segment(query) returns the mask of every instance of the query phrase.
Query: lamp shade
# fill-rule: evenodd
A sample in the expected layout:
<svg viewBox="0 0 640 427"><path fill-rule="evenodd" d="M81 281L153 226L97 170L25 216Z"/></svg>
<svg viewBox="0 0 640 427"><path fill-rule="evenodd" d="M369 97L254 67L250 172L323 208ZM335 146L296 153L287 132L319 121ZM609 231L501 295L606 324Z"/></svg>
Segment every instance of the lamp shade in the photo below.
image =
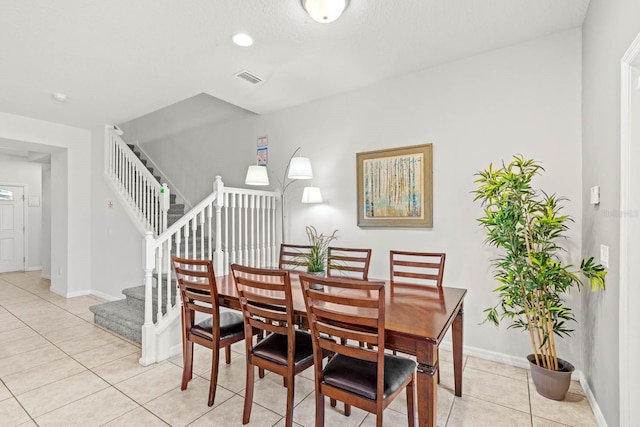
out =
<svg viewBox="0 0 640 427"><path fill-rule="evenodd" d="M321 192L319 187L309 186L310 187L305 187L303 193L301 203L322 203L322 197Z"/></svg>
<svg viewBox="0 0 640 427"><path fill-rule="evenodd" d="M303 157L293 157L290 161L289 167L288 178L293 179L313 179L313 174L310 159Z"/></svg>
<svg viewBox="0 0 640 427"><path fill-rule="evenodd" d="M245 180L245 184L250 185L255 185L260 186L265 185L269 185L269 180L266 166L252 165L248 167L248 168Z"/></svg>
<svg viewBox="0 0 640 427"><path fill-rule="evenodd" d="M311 17L314 20L321 23L329 23L334 21L340 17L347 5L347 0L302 0L302 4L304 8Z"/></svg>

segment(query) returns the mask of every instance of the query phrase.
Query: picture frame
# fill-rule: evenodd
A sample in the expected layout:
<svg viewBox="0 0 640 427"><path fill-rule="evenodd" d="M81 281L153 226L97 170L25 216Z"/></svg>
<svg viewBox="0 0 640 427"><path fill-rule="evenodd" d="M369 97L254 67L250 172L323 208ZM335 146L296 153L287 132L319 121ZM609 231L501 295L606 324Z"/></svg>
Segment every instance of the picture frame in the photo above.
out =
<svg viewBox="0 0 640 427"><path fill-rule="evenodd" d="M429 228L433 226L432 151L432 143L419 145L357 153L356 154L357 188L357 226L362 227L420 227Z"/></svg>

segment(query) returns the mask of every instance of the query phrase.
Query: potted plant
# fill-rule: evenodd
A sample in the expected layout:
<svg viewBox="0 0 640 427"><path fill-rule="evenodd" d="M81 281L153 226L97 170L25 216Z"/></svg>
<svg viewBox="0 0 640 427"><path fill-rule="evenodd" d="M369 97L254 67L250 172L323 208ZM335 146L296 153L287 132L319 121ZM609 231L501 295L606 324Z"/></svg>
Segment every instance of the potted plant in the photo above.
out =
<svg viewBox="0 0 640 427"><path fill-rule="evenodd" d="M337 231L335 229L331 235L325 235L322 233L318 233L315 227L311 226L306 226L306 232L309 240L310 250L300 254L300 259L306 264L308 273L322 273L325 271L329 246L331 242L337 239L336 235Z"/></svg>
<svg viewBox="0 0 640 427"><path fill-rule="evenodd" d="M534 189L531 184L533 178L544 170L539 162L514 155L514 161L495 170L492 166L476 174L478 187L475 191L475 201L480 201L484 209L484 216L478 220L487 233L486 243L499 249L499 254L492 262L494 276L501 284L493 291L498 294L498 304L485 310L487 321L496 325L502 320L509 321L509 328L517 328L529 332L533 353L528 356L536 389L543 396L562 401L569 387L573 365L557 357L556 338L569 336L573 331L568 325L576 320L570 308L565 306L564 295L573 288L580 289L582 283L578 274L582 273L590 282L592 290L604 289L606 272L603 266L594 262L593 257L581 261L578 270L560 259L559 254L564 250L560 244L572 218L561 213L562 205L566 198Z"/></svg>

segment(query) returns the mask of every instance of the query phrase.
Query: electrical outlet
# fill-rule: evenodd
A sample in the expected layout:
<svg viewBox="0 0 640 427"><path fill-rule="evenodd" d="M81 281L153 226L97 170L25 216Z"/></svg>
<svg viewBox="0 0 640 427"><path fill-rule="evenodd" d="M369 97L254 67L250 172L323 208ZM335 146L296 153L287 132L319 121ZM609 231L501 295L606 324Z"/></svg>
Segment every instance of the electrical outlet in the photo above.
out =
<svg viewBox="0 0 640 427"><path fill-rule="evenodd" d="M603 267L608 268L609 266L609 250L608 246L604 245L600 245L600 263Z"/></svg>

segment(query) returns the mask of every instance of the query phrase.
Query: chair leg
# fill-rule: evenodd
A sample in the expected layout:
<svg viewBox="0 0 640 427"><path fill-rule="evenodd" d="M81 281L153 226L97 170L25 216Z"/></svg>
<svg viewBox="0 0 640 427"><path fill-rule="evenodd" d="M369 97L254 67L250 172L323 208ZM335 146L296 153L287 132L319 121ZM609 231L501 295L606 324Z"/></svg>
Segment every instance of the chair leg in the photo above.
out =
<svg viewBox="0 0 640 427"><path fill-rule="evenodd" d="M259 343L264 337L264 331L262 330L261 329L257 335L257 342ZM260 379L264 378L265 374L265 370L262 368L258 368L258 375Z"/></svg>
<svg viewBox="0 0 640 427"><path fill-rule="evenodd" d="M213 406L214 401L216 392L219 366L219 347L215 345L212 351L212 361L210 382L208 402L209 407Z"/></svg>
<svg viewBox="0 0 640 427"><path fill-rule="evenodd" d="M335 407L337 403L336 399L332 398L330 398L330 405L331 407Z"/></svg>
<svg viewBox="0 0 640 427"><path fill-rule="evenodd" d="M225 360L226 364L230 364L231 362L231 346L229 345L225 347Z"/></svg>
<svg viewBox="0 0 640 427"><path fill-rule="evenodd" d="M246 382L245 395L243 415L243 424L248 424L250 420L251 411L253 398L254 384L254 373L255 369L254 366L247 361Z"/></svg>
<svg viewBox="0 0 640 427"><path fill-rule="evenodd" d="M344 413L347 417L351 415L351 405L345 403L344 408Z"/></svg>
<svg viewBox="0 0 640 427"><path fill-rule="evenodd" d="M294 396L295 384L294 377L292 373L289 377L285 377L285 381L287 382L287 403L285 425L287 427L292 427L293 419Z"/></svg>
<svg viewBox="0 0 640 427"><path fill-rule="evenodd" d="M408 427L414 427L415 420L414 403L415 394L414 385L414 379L407 386L406 390L407 396L407 400L408 422Z"/></svg>
<svg viewBox="0 0 640 427"><path fill-rule="evenodd" d="M185 352L183 359L183 372L182 379L181 390L185 390L189 381L191 380L192 376L193 359L193 355L194 343L190 341L187 341L183 348Z"/></svg>
<svg viewBox="0 0 640 427"><path fill-rule="evenodd" d="M440 384L440 368L439 370L440 365L439 362L437 366L436 370L437 369L436 373L437 377L437 384ZM437 355L438 357L438 361L440 360L439 355L439 349L436 351L438 351Z"/></svg>
<svg viewBox="0 0 640 427"><path fill-rule="evenodd" d="M316 421L315 426L318 427L324 427L324 416L325 412L324 401L325 401L324 396L317 391L316 392Z"/></svg>

